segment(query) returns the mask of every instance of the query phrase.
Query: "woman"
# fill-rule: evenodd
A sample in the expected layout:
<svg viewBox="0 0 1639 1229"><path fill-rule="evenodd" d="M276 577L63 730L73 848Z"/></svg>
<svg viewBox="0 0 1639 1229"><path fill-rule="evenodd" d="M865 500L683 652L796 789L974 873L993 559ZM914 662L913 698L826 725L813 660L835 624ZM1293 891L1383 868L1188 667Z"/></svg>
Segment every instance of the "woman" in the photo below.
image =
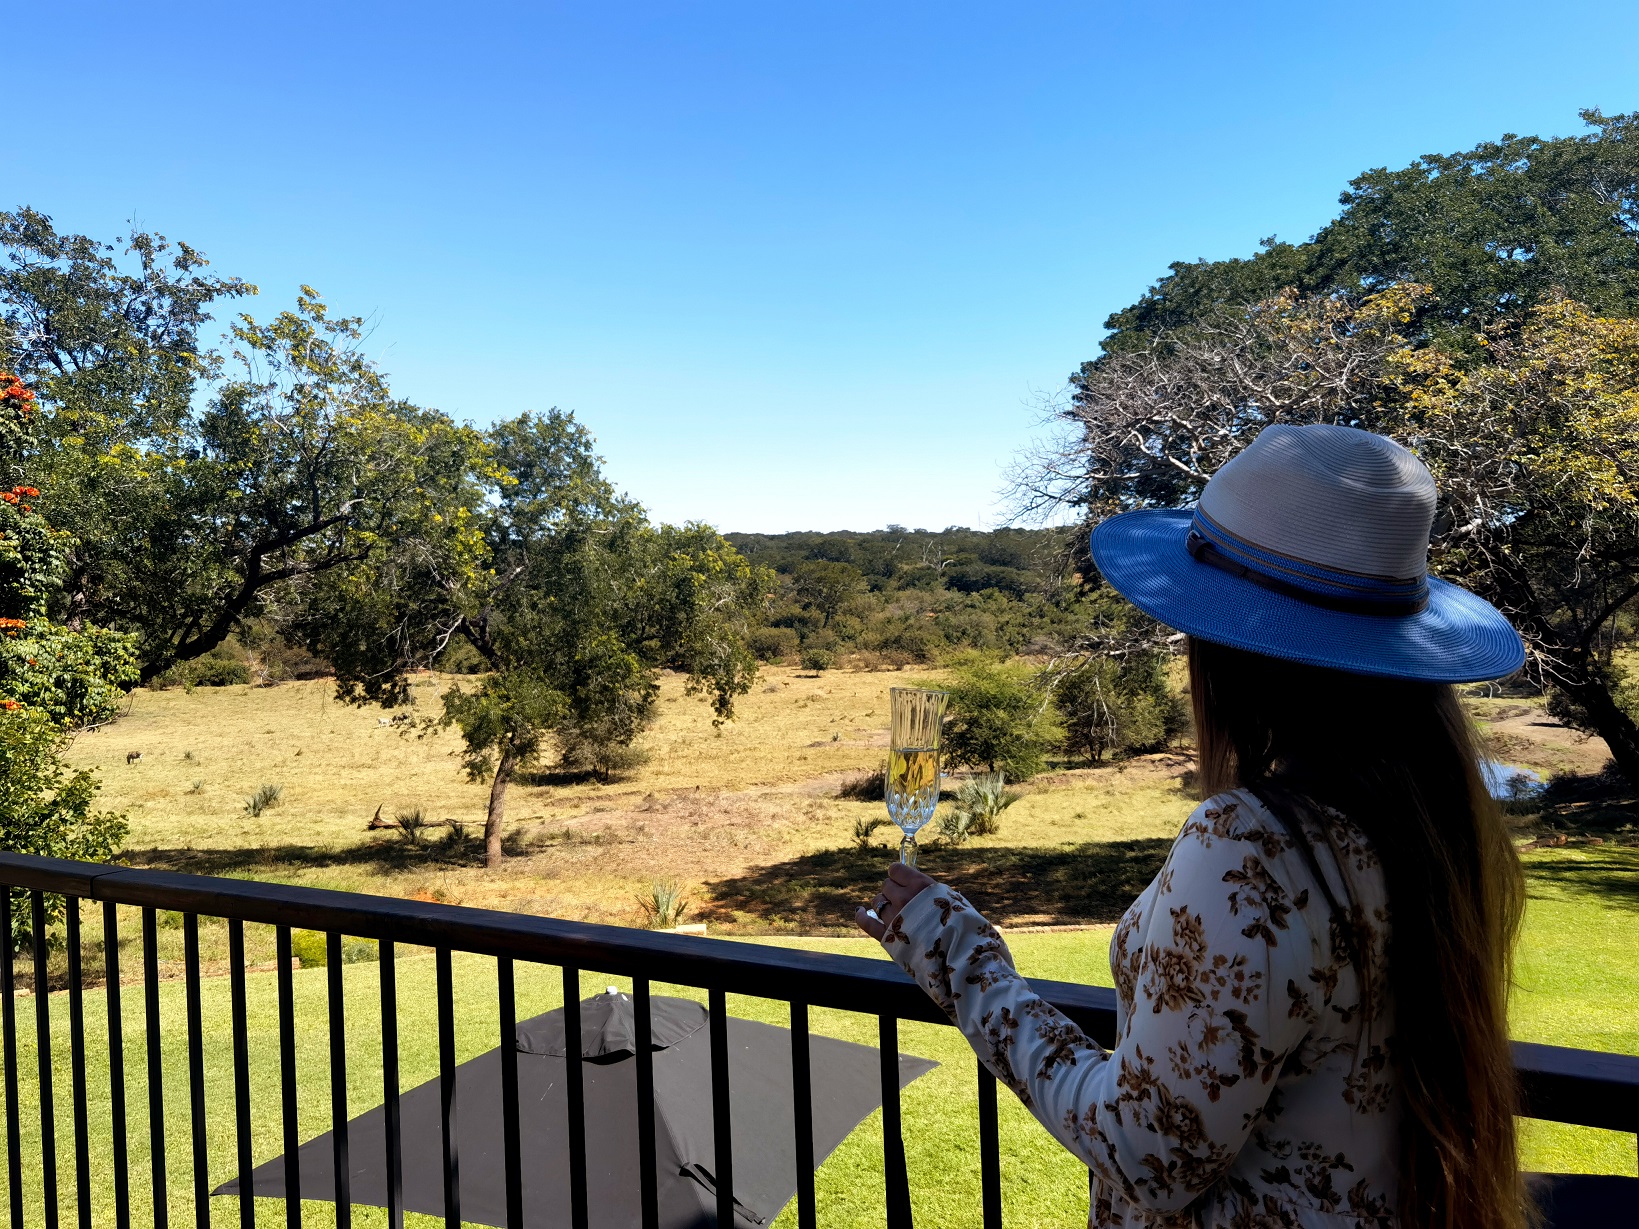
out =
<svg viewBox="0 0 1639 1229"><path fill-rule="evenodd" d="M994 1074L1093 1172L1091 1225L1505 1229L1524 1223L1515 1157L1513 1077L1505 1023L1511 952L1524 898L1518 860L1480 775L1474 734L1450 684L1508 675L1523 664L1523 645L1502 616L1473 594L1427 576L1426 555L1437 495L1426 467L1393 441L1350 428L1270 426L1207 483L1195 512L1139 510L1110 518L1093 533L1092 554L1104 578L1154 618L1186 632L1203 804L1187 820L1160 873L1121 919L1110 948L1119 1002L1116 1048L1106 1052L1028 988L1001 937L958 892L898 865L859 922L944 1007Z"/></svg>

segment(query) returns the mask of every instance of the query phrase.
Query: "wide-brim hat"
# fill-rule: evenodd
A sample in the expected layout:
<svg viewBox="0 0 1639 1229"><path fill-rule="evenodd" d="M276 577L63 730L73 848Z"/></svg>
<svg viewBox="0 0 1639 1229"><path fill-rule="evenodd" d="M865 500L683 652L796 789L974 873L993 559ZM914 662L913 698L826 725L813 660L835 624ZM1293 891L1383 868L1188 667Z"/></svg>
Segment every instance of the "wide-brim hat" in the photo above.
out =
<svg viewBox="0 0 1639 1229"><path fill-rule="evenodd" d="M1362 674L1440 682L1480 681L1509 675L1524 665L1524 646L1505 616L1478 595L1427 574L1427 554L1436 503L1435 481L1417 456L1385 437L1338 425L1268 426L1208 481L1195 510L1131 510L1103 521L1091 534L1091 555L1103 578L1145 613L1190 636L1280 658Z"/></svg>

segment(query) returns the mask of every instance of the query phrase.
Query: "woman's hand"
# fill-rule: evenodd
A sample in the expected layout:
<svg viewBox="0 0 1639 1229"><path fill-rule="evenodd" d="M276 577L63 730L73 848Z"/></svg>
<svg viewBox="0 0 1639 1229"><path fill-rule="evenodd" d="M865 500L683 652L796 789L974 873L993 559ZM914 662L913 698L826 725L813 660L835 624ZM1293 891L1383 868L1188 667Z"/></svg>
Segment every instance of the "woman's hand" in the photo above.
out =
<svg viewBox="0 0 1639 1229"><path fill-rule="evenodd" d="M856 911L856 924L874 939L880 940L893 920L914 897L934 882L930 877L918 870L900 863L894 863L878 895L871 905L859 907Z"/></svg>

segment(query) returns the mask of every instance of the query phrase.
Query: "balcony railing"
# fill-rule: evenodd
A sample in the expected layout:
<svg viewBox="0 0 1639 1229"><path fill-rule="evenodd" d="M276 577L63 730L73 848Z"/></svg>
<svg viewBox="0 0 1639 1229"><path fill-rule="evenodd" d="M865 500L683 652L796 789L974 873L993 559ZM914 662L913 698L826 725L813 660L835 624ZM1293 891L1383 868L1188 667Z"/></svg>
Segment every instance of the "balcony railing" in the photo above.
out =
<svg viewBox="0 0 1639 1229"><path fill-rule="evenodd" d="M328 951L327 1015L333 1124L344 1158L348 1117L346 1061L351 1022L343 1012L343 937L379 941L380 1044L387 1122L388 1219L402 1226L400 1141L395 1134L400 1060L395 948L430 948L435 955L440 1080L453 1093L456 1046L451 953L469 953L495 960L503 1076L502 1107L508 1226L525 1225L515 1054L510 1068L516 962L558 967L565 1005L580 1002L583 971L631 978L635 1011L642 1226L660 1225L655 1169L654 1074L648 1040L651 981L704 989L709 1002L718 1225L735 1225L729 1118L733 1099L724 1033L729 993L789 1004L799 1226L817 1225L809 1068L809 1009L833 1008L877 1017L881 1060L883 1173L887 1223L895 1229L913 1224L913 1202L905 1174L897 1057L899 1020L949 1024L923 993L890 962L524 916L427 902L0 854L0 883L29 894L34 970L49 968L48 904L65 897L67 1019L48 993L34 994L35 1072L19 1070L14 941L10 911L0 909L0 974L5 1083L7 1199L11 1226L58 1224L59 1204L72 1206L80 1226L91 1226L94 1206L110 1206L118 1229L131 1225L133 1204L126 1105L132 1094L125 1069L118 906L141 909L142 960L152 1224L165 1226L168 1213L158 918L161 910L182 914L193 1214L199 1226L211 1220L208 1118L233 1121L241 1225L252 1226L252 1115L279 1114L286 1154L298 1148L295 1000L292 991L292 932L299 929L324 933ZM1526 1116L1625 1132L1639 1132L1639 1058L1516 1042ZM244 926L273 926L277 951L279 1104L251 1106ZM199 930L201 917L227 921L233 1052L232 1105L206 1105ZM81 920L84 902L101 903L108 1046L109 1156L92 1165ZM996 1083L976 1063L982 1224L991 1229L1004 1224ZM1113 1043L1115 1000L1109 989L1032 979L1033 986L1104 1045ZM584 1227L590 1218L581 1063L567 1062L570 1223ZM73 1136L67 1174L60 1171L51 1035L66 1024L69 1034ZM32 1078L40 1115L38 1202L29 1197L20 1119L20 1084ZM447 1226L461 1224L453 1109L443 1121ZM338 1164L337 1225L351 1224L344 1164ZM286 1224L301 1224L300 1196L286 1193ZM567 1012L571 1055L579 1054L577 1014Z"/></svg>

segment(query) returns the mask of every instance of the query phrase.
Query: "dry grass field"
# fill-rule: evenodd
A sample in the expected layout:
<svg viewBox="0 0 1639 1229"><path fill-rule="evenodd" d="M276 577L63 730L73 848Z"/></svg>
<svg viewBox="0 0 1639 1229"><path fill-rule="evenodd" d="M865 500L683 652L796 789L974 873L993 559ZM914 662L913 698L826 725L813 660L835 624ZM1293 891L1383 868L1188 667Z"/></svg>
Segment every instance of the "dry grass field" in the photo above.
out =
<svg viewBox="0 0 1639 1229"><path fill-rule="evenodd" d="M867 851L854 848L854 821L882 814L881 804L841 800L839 784L883 760L888 692L905 675L841 671L818 676L772 667L739 705L736 720L714 731L706 705L683 694L682 678L663 679L660 719L640 743L650 760L630 777L608 784L538 773L512 788L508 806L507 865L498 873L483 870L473 848L487 800L487 785L465 780L455 735L390 725L381 710L338 704L327 681L136 693L130 714L102 732L80 736L70 755L103 781L103 804L127 812L132 829L124 859L135 864L435 899L599 921L635 924L641 917L635 898L656 880L678 880L694 898L693 916L730 931L833 930L849 927L853 900L878 878L890 854L890 833L879 830ZM928 856L970 870L987 862L1005 915L1016 922L1110 920L1191 806L1181 787L1182 758L1160 757L1131 765L1061 773L1038 780L1006 815L1002 834ZM1111 884L1052 901L1053 870L1062 879L1070 851L1090 841L1129 843ZM414 810L463 826L465 840L442 828L418 846L394 829L369 831L371 818ZM437 713L439 690L457 680L426 675L415 684L418 714ZM280 802L254 818L244 800L264 784L281 786Z"/></svg>

